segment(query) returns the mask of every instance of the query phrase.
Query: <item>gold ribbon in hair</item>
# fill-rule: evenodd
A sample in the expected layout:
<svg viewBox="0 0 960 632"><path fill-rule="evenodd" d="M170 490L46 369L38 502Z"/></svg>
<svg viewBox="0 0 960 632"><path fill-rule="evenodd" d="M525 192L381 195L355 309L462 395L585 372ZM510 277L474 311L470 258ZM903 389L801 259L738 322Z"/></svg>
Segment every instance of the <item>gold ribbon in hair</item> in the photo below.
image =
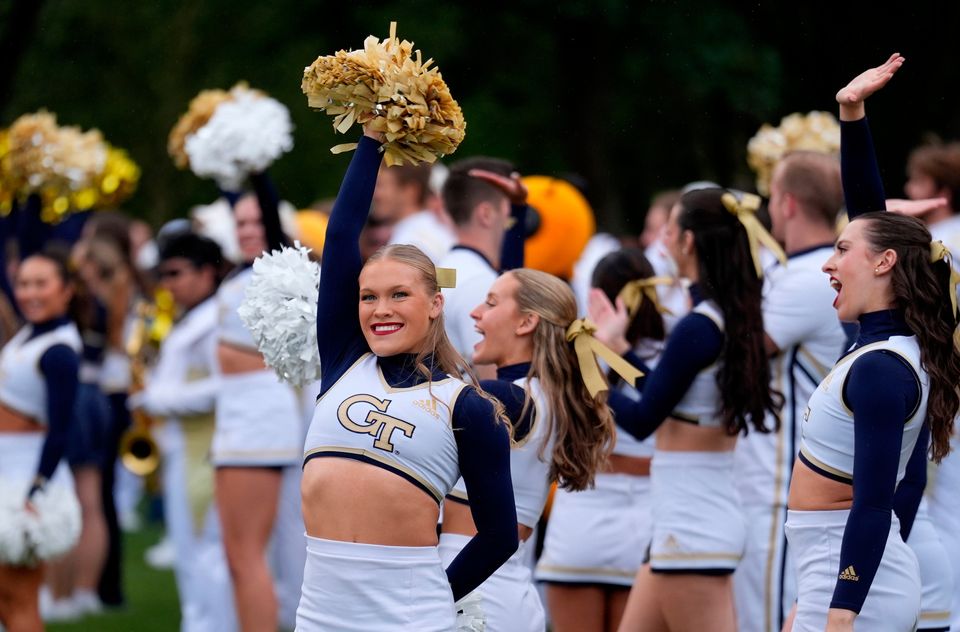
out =
<svg viewBox="0 0 960 632"><path fill-rule="evenodd" d="M630 317L634 317L642 305L645 298L650 299L659 314L673 315L671 311L660 303L657 289L657 285L670 285L674 282L671 277L662 276L633 280L624 285L617 297L624 302Z"/></svg>
<svg viewBox="0 0 960 632"><path fill-rule="evenodd" d="M635 380L643 375L642 371L636 368L594 337L596 326L586 318L581 318L573 321L568 327L566 333L566 340L574 342L574 349L577 356L582 379L591 396L595 397L599 393L609 389L596 360L596 356L602 358L611 368L615 372L631 385L635 385Z"/></svg>
<svg viewBox="0 0 960 632"><path fill-rule="evenodd" d="M738 200L732 193L727 192L722 195L721 201L727 210L736 216L746 231L748 237L751 254L758 278L764 276L760 258L759 247L761 243L773 253L781 263L786 264L786 256L779 244L761 224L755 215L761 204L761 197L751 194L743 194L742 198Z"/></svg>
<svg viewBox="0 0 960 632"><path fill-rule="evenodd" d="M956 315L958 306L957 303L957 287L960 282L960 275L954 267L952 254L942 241L939 240L931 242L931 255L930 260L932 264L941 261L946 261L950 268L950 294L952 309L952 313Z"/></svg>
<svg viewBox="0 0 960 632"><path fill-rule="evenodd" d="M436 273L437 283L439 288L456 288L456 269L436 267Z"/></svg>

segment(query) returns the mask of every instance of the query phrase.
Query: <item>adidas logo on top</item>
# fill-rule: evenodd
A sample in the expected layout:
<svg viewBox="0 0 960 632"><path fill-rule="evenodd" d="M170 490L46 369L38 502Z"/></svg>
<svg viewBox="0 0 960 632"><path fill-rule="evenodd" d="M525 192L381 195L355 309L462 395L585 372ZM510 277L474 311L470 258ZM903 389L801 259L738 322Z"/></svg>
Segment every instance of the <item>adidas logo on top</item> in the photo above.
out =
<svg viewBox="0 0 960 632"><path fill-rule="evenodd" d="M839 574L839 579L843 580L854 581L859 581L859 577L856 573L854 568L851 564Z"/></svg>
<svg viewBox="0 0 960 632"><path fill-rule="evenodd" d="M435 399L431 398L432 399L414 400L413 404L425 411L438 420L440 416L437 410L437 403Z"/></svg>

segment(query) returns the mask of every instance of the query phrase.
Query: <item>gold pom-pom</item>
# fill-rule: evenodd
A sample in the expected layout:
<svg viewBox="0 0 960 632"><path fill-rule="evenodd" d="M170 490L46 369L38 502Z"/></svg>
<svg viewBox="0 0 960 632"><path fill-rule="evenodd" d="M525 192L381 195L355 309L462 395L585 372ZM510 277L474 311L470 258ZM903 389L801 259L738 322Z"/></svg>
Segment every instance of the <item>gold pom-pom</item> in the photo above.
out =
<svg viewBox="0 0 960 632"><path fill-rule="evenodd" d="M134 162L124 150L107 145L107 156L104 168L97 178L93 189L95 196L95 205L99 208L117 208L136 191L141 173L139 166Z"/></svg>
<svg viewBox="0 0 960 632"><path fill-rule="evenodd" d="M181 169L187 169L190 164L189 157L186 151L186 140L207 124L219 105L225 102L233 100L242 92L248 92L256 95L265 96L262 91L250 89L246 82L242 81L236 84L228 91L217 89L204 90L191 100L187 112L183 114L172 129L168 138L168 153L174 161L175 166Z"/></svg>
<svg viewBox="0 0 960 632"><path fill-rule="evenodd" d="M769 195L769 188L773 170L778 162L789 152L802 150L834 155L839 154L840 144L840 126L834 116L827 112L814 111L804 115L797 112L782 118L779 128L765 123L748 143L748 163L757 175L756 189L763 195Z"/></svg>
<svg viewBox="0 0 960 632"><path fill-rule="evenodd" d="M318 57L311 65L305 68L301 87L310 107L325 111L334 118L333 127L338 133L345 133L356 123L362 125L369 124L371 130L382 133L385 137L384 152L387 165L427 162L432 163L438 158L454 152L464 138L466 126L461 110L432 60L423 61L421 51L413 51L413 43L396 37L396 23L391 23L389 37L382 41L372 35L365 39L363 50L339 51L332 55ZM332 153L353 150L355 144L333 146Z"/></svg>

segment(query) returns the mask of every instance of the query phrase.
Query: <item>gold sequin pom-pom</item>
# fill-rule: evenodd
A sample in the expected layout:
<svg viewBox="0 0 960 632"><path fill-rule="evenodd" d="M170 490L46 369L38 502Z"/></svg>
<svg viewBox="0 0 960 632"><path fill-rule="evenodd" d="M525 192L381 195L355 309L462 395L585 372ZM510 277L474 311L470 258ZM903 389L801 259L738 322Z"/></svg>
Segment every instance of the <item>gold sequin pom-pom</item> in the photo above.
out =
<svg viewBox="0 0 960 632"><path fill-rule="evenodd" d="M346 133L354 124L369 125L371 130L384 134L385 161L389 165L426 162L432 163L438 158L454 152L464 138L466 126L461 110L431 59L424 62L420 50L413 51L413 43L396 38L396 23L391 23L389 38L382 41L372 35L365 39L363 50L339 51L332 55L318 57L311 65L305 68L301 87L310 107L325 111L334 118L333 127L338 133ZM336 154L354 149L355 143L334 146L331 151Z"/></svg>
<svg viewBox="0 0 960 632"><path fill-rule="evenodd" d="M748 164L758 177L756 183L758 192L767 197L770 193L769 188L773 170L778 162L789 152L802 150L834 155L839 154L840 142L840 125L831 113L814 111L807 114L794 113L784 117L777 128L765 123L748 143Z"/></svg>

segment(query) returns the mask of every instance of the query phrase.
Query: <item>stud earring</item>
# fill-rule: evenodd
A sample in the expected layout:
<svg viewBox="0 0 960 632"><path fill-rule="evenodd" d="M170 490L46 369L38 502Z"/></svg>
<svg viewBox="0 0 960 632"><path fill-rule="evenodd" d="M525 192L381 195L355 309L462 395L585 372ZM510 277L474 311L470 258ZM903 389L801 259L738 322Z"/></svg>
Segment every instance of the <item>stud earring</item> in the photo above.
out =
<svg viewBox="0 0 960 632"><path fill-rule="evenodd" d="M875 274L879 274L879 267L878 267L876 268L875 269Z"/></svg>

